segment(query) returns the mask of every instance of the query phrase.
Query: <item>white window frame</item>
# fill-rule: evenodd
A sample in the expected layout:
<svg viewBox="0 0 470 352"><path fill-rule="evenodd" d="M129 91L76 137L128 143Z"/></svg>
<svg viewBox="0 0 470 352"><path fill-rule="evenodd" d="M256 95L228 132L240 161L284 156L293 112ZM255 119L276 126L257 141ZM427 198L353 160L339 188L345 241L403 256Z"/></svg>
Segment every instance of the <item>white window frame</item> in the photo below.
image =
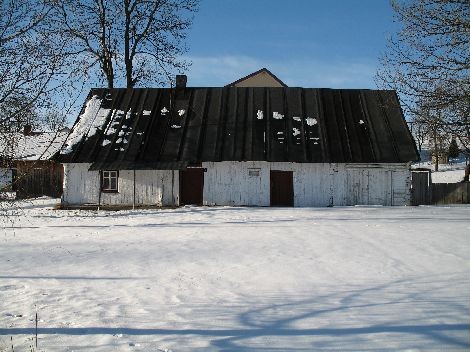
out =
<svg viewBox="0 0 470 352"><path fill-rule="evenodd" d="M119 172L116 170L102 170L101 175L101 191L104 192L118 192L119 182L118 183L119 177ZM105 180L107 180L107 184L108 184L107 188L105 188ZM114 179L114 183L115 187L113 187L113 181Z"/></svg>

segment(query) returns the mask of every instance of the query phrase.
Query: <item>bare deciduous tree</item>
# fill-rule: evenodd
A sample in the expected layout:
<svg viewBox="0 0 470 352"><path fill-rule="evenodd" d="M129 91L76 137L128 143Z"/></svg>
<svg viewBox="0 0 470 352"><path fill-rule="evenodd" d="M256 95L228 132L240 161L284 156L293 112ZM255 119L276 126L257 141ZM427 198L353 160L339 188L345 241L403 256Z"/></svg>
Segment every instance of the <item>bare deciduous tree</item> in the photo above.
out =
<svg viewBox="0 0 470 352"><path fill-rule="evenodd" d="M446 154L447 144L449 140L449 135L444 118L440 109L432 109L425 103L420 102L413 116L414 136L419 146L419 150L421 151L421 145L427 143L430 147L431 155L435 165L435 171L439 171L439 164L441 159L445 158Z"/></svg>
<svg viewBox="0 0 470 352"><path fill-rule="evenodd" d="M22 138L20 133L26 124L43 130L43 123L40 117L53 105L51 102L53 95L65 85L57 79L63 74L62 70L66 57L63 42L58 39L58 34L51 29L52 14L54 9L51 0L1 0L0 5L0 166L2 173L0 189L0 196L11 196L4 192L12 189L12 169L17 149L18 141ZM13 207L12 202L0 202L1 220L5 219L4 215Z"/></svg>
<svg viewBox="0 0 470 352"><path fill-rule="evenodd" d="M52 8L46 3L37 2L28 0L2 0L0 15L0 131L8 130L30 117L28 113L38 106L51 88L50 84L59 67L56 52L52 50L51 43L48 33L45 29L45 21Z"/></svg>
<svg viewBox="0 0 470 352"><path fill-rule="evenodd" d="M186 68L188 63L180 59L181 55L187 51L183 41L192 22L192 16L198 10L198 0L58 0L56 8L59 20L57 24L70 45L70 49L79 59L80 64L76 66L77 72L83 71L92 76L95 66L99 65L99 71L110 89L118 82L122 82L129 88L138 85L160 83L167 78L167 72Z"/></svg>
<svg viewBox="0 0 470 352"><path fill-rule="evenodd" d="M436 118L432 116L423 117L423 111L439 112L440 129L444 129L448 133L457 137L461 145L470 153L470 127L469 123L470 103L470 3L466 0L391 0L396 19L401 26L401 30L389 39L387 51L381 58L382 64L377 74L377 83L381 88L394 89L399 93L405 111L421 123L429 122L428 131L436 131Z"/></svg>

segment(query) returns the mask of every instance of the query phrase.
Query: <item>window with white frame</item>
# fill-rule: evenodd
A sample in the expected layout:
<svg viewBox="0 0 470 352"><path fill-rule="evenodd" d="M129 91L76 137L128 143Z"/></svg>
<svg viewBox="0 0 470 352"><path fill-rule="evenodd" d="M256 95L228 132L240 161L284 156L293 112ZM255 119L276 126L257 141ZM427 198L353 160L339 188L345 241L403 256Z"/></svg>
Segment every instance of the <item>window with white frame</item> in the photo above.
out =
<svg viewBox="0 0 470 352"><path fill-rule="evenodd" d="M118 190L118 171L112 170L104 170L103 172L102 170L101 190L105 192L117 192Z"/></svg>

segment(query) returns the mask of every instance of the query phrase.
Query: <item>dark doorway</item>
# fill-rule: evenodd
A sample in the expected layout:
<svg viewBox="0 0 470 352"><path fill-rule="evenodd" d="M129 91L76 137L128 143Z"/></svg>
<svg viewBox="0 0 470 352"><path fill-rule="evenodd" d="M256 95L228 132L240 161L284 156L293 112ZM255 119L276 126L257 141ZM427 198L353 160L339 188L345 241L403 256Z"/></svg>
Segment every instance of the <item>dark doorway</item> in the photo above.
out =
<svg viewBox="0 0 470 352"><path fill-rule="evenodd" d="M412 171L412 190L411 205L426 205L431 204L431 191L432 187L431 174L431 169L419 169Z"/></svg>
<svg viewBox="0 0 470 352"><path fill-rule="evenodd" d="M180 171L180 205L202 205L203 201L204 168L188 168L185 170Z"/></svg>
<svg viewBox="0 0 470 352"><path fill-rule="evenodd" d="M271 206L294 206L293 176L293 171L283 171L271 170L270 177L270 202Z"/></svg>

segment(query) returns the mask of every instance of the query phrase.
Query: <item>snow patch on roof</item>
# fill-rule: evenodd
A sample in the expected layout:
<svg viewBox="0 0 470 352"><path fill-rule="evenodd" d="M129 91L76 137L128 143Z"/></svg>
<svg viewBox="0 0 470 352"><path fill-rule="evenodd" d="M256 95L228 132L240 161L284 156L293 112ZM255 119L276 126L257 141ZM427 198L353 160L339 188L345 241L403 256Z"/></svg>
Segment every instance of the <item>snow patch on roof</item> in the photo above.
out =
<svg viewBox="0 0 470 352"><path fill-rule="evenodd" d="M85 110L72 130L65 143L61 153L67 154L72 152L74 146L80 142L83 138L87 139L96 134L97 130L103 127L110 110L110 109L101 108L101 104L102 100L97 96L95 95L86 104Z"/></svg>
<svg viewBox="0 0 470 352"><path fill-rule="evenodd" d="M306 120L308 126L313 126L317 124L318 122L316 118L313 118L307 117Z"/></svg>
<svg viewBox="0 0 470 352"><path fill-rule="evenodd" d="M26 136L21 133L14 133L2 134L0 137L0 156L9 159L30 161L37 160L48 160L58 152L67 137L68 132L44 132Z"/></svg>

